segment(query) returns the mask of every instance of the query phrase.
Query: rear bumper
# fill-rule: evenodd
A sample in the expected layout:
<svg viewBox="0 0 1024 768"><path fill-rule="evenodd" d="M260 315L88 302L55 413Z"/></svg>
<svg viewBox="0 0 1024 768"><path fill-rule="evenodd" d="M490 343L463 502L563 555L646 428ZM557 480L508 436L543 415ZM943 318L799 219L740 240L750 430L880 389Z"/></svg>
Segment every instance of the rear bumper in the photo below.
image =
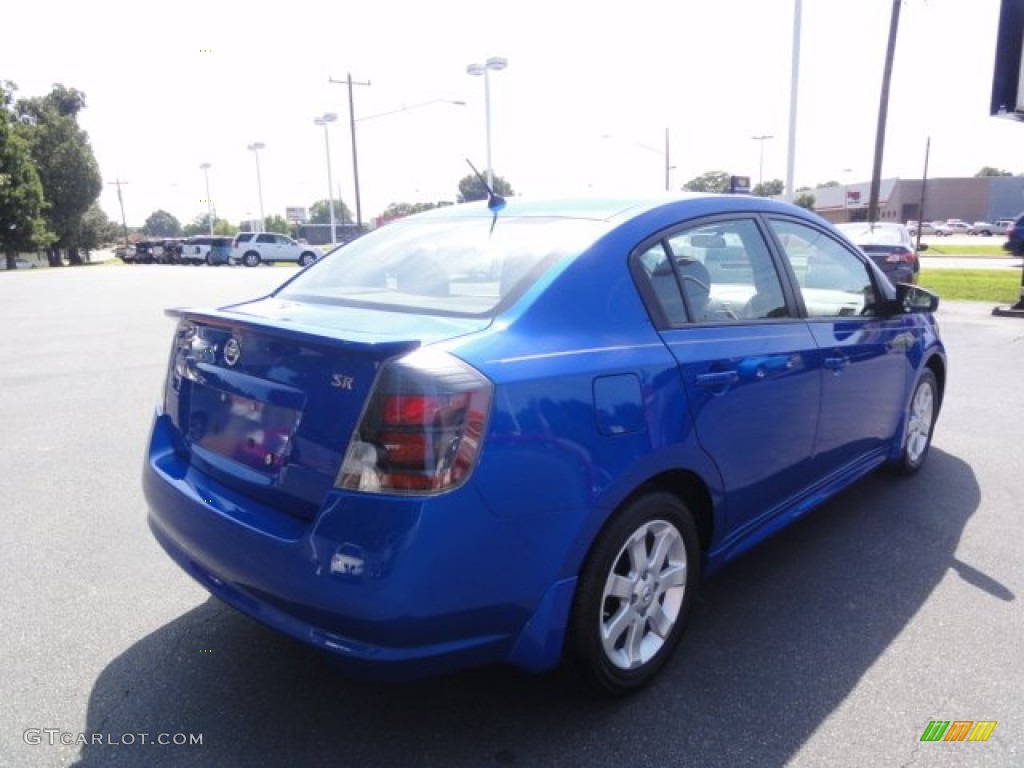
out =
<svg viewBox="0 0 1024 768"><path fill-rule="evenodd" d="M521 529L524 521L504 521L490 514L470 486L429 500L332 493L311 523L252 500L198 472L171 450L166 421L157 417L142 477L153 535L174 561L213 595L247 615L294 638L334 654L350 672L363 676L405 679L504 661L537 672L557 664L575 580L557 578L557 563L544 563L534 546L519 550L514 543L530 540Z"/></svg>

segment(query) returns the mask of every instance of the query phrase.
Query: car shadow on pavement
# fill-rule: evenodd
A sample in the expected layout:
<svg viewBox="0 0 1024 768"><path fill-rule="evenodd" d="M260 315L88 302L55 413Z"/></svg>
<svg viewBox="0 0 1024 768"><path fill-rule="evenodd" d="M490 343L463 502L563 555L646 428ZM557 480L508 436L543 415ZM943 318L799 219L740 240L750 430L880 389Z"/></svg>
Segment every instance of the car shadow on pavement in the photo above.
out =
<svg viewBox="0 0 1024 768"><path fill-rule="evenodd" d="M424 766L783 765L853 689L951 570L972 585L1007 601L1014 598L1004 587L955 558L958 541L981 496L971 467L936 448L918 477L905 481L881 472L874 474L748 554L703 585L688 632L674 659L650 689L623 700L586 696L560 675L531 676L495 667L412 684L377 684L350 680L337 673L327 657L268 630L211 599L136 643L104 668L91 693L85 731L118 739L120 734L201 734L202 745L192 745L93 744L82 748L77 766L167 765Z"/></svg>

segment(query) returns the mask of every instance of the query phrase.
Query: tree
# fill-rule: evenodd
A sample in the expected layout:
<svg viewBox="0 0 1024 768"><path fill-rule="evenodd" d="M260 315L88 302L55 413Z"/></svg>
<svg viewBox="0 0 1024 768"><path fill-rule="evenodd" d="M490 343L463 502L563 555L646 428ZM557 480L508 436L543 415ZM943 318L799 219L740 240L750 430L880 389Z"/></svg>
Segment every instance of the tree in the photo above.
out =
<svg viewBox="0 0 1024 768"><path fill-rule="evenodd" d="M82 217L79 238L79 246L87 251L100 248L115 242L121 237L120 226L109 218L97 202L94 202Z"/></svg>
<svg viewBox="0 0 1024 768"><path fill-rule="evenodd" d="M768 197L776 196L782 194L784 190L784 182L779 179L774 179L769 181L757 184L752 190L752 194L757 196Z"/></svg>
<svg viewBox="0 0 1024 768"><path fill-rule="evenodd" d="M1005 177L1014 176L1011 172L984 165L975 175L975 177Z"/></svg>
<svg viewBox="0 0 1024 768"><path fill-rule="evenodd" d="M798 194L793 201L795 205L813 211L816 201L815 196L809 192L803 192L805 193Z"/></svg>
<svg viewBox="0 0 1024 768"><path fill-rule="evenodd" d="M315 202L310 206L308 223L315 224L330 224L330 202L324 198ZM333 203L335 218L335 224L340 226L354 222L354 217L352 213L344 203L340 200L334 200Z"/></svg>
<svg viewBox="0 0 1024 768"><path fill-rule="evenodd" d="M182 228L180 222L173 215L166 211L159 209L151 214L145 221L144 230L148 236L155 237L179 237L182 233Z"/></svg>
<svg viewBox="0 0 1024 768"><path fill-rule="evenodd" d="M290 233L291 229L287 220L282 216L278 214L272 214L265 217L264 222L264 231L278 233Z"/></svg>
<svg viewBox="0 0 1024 768"><path fill-rule="evenodd" d="M380 217L387 219L393 219L411 215L438 207L442 207L447 204L443 202L432 203L428 202L420 203L391 203L382 213Z"/></svg>
<svg viewBox="0 0 1024 768"><path fill-rule="evenodd" d="M45 247L49 239L43 214L45 203L43 189L25 141L16 133L6 107L9 103L13 85L8 83L0 83L0 223L0 253L6 257L9 270L15 268L14 262L18 252L34 250Z"/></svg>
<svg viewBox="0 0 1024 768"><path fill-rule="evenodd" d="M183 236L189 237L197 235L207 235L210 231L208 214L203 214L194 218L193 221L187 224L183 228ZM229 222L223 219L215 217L214 221L213 234L226 236L237 234L238 229Z"/></svg>
<svg viewBox="0 0 1024 768"><path fill-rule="evenodd" d="M837 187L841 186L840 182L835 180L831 180L819 185L821 187L828 188Z"/></svg>
<svg viewBox="0 0 1024 768"><path fill-rule="evenodd" d="M457 198L460 203L487 199L488 195L485 183L480 180L475 174L470 174L461 179L458 184L459 193ZM493 189L496 194L505 197L515 196L515 192L508 181L496 175L493 175Z"/></svg>
<svg viewBox="0 0 1024 768"><path fill-rule="evenodd" d="M720 193L729 192L731 188L731 173L724 171L710 171L692 179L684 184L683 189L694 192Z"/></svg>
<svg viewBox="0 0 1024 768"><path fill-rule="evenodd" d="M86 132L77 124L77 115L85 106L85 94L57 83L46 96L19 100L15 106L19 133L26 141L48 204L45 213L47 227L56 235L47 252L51 266L59 266L61 262L59 249L67 249L70 263L81 264L79 252L82 233L81 220L88 209L99 197L103 182Z"/></svg>

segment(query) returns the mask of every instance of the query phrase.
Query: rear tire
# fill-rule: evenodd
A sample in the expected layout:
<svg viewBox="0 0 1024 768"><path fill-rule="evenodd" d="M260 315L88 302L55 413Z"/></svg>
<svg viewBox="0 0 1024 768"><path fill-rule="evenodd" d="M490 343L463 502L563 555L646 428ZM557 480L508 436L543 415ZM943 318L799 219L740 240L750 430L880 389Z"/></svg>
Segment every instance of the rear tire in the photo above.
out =
<svg viewBox="0 0 1024 768"><path fill-rule="evenodd" d="M937 382L933 372L926 368L922 372L915 386L908 410L903 437L903 448L900 458L891 465L898 474L909 476L918 472L926 460L930 446L935 423L939 408L940 398Z"/></svg>
<svg viewBox="0 0 1024 768"><path fill-rule="evenodd" d="M614 515L594 543L584 563L578 583L568 631L567 651L576 674L589 684L606 693L624 695L645 686L669 660L684 631L699 576L699 541L692 515L678 497L665 492L651 492L629 502Z"/></svg>
<svg viewBox="0 0 1024 768"><path fill-rule="evenodd" d="M252 251L244 253L242 261L246 267L255 267L260 264L261 260L259 253Z"/></svg>

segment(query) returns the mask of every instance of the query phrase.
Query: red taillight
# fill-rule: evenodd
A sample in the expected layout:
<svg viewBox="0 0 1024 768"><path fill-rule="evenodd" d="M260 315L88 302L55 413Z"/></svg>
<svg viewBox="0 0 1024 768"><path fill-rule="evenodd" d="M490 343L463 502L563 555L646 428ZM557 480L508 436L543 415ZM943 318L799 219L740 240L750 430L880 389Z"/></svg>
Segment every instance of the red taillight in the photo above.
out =
<svg viewBox="0 0 1024 768"><path fill-rule="evenodd" d="M904 248L898 248L893 251L887 256L886 261L889 263L897 263L901 262L906 263L913 263L915 260L915 256L912 250Z"/></svg>
<svg viewBox="0 0 1024 768"><path fill-rule="evenodd" d="M421 350L388 363L383 369L347 451L336 481L336 487L359 491L416 494L439 492L452 489L466 480L477 460L487 414L490 408L492 384L475 369L446 353Z"/></svg>

